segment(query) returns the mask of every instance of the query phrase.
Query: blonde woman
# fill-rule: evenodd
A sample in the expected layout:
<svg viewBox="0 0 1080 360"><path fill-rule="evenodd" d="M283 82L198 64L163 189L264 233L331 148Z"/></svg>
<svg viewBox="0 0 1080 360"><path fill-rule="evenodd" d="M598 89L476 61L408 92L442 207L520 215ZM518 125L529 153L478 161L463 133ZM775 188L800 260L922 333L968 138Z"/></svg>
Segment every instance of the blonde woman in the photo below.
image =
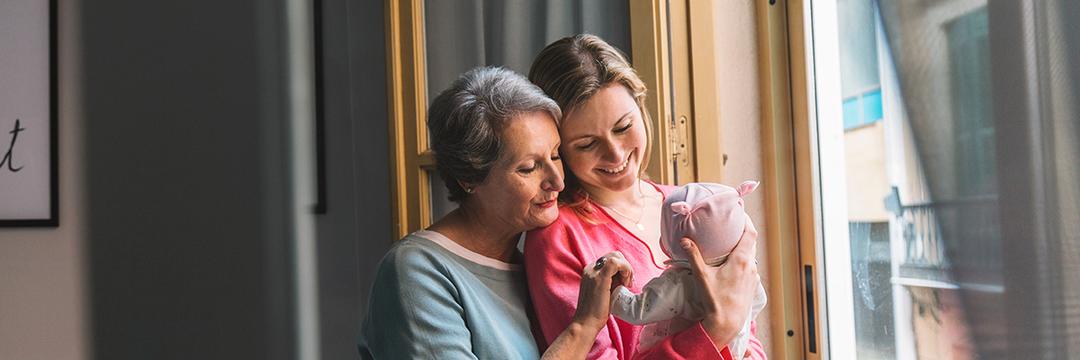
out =
<svg viewBox="0 0 1080 360"><path fill-rule="evenodd" d="M650 128L644 104L647 89L622 54L600 38L590 35L577 35L559 40L544 48L532 65L529 78L559 104L564 112L559 127L561 142L559 152L566 167L565 188L560 195L559 218L551 225L529 232L525 244L525 264L531 298L537 313L545 344L552 344L575 316L581 269L602 254L614 250L620 251L633 269L635 280L626 286L636 293L650 279L664 271L666 258L659 244L660 212L665 196L673 187L653 183L641 176L648 163ZM757 268L753 257L757 233L748 221L747 230L726 264L718 268L706 267L693 242L683 240L683 246L691 256L695 275L705 289L725 288L724 292L710 291L703 309L707 316L698 325L670 336L645 350L638 347L642 327L609 316L587 357L591 359L674 358L734 359L746 357L760 359L766 358L761 342L752 334L748 351L735 355L726 347L742 328L758 286Z"/></svg>

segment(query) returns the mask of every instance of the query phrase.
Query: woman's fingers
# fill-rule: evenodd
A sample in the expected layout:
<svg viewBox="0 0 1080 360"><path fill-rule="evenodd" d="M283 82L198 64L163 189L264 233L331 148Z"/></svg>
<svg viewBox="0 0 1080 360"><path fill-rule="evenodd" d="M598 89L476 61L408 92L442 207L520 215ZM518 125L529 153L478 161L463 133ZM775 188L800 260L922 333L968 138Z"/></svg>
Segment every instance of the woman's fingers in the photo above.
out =
<svg viewBox="0 0 1080 360"><path fill-rule="evenodd" d="M603 256L604 261L604 265L600 270L600 277L612 280L610 287L612 290L619 285L624 285L629 286L633 280L633 270L630 264L620 252L614 251Z"/></svg>
<svg viewBox="0 0 1080 360"><path fill-rule="evenodd" d="M689 257L689 261L693 270L697 273L704 273L705 267L707 266L704 261L696 244L690 239L685 237L681 239L680 244L687 253Z"/></svg>
<svg viewBox="0 0 1080 360"><path fill-rule="evenodd" d="M707 269L708 266L705 262L696 244L691 239L683 237L680 242L680 244L689 256L690 265L695 277L706 292L707 293L712 293L712 280L708 278L711 276L712 272Z"/></svg>
<svg viewBox="0 0 1080 360"><path fill-rule="evenodd" d="M610 313L610 305L612 293L620 284L631 285L633 271L629 263L618 251L606 254L595 261L585 265L582 274L578 298L578 306L575 312L574 320L588 327L598 330L604 326Z"/></svg>
<svg viewBox="0 0 1080 360"><path fill-rule="evenodd" d="M578 304L573 321L583 324L588 328L598 330L603 327L610 313L611 291L615 287L612 277L620 272L627 271L629 266L621 254L613 254L609 253L593 262L585 265L582 274L578 297Z"/></svg>

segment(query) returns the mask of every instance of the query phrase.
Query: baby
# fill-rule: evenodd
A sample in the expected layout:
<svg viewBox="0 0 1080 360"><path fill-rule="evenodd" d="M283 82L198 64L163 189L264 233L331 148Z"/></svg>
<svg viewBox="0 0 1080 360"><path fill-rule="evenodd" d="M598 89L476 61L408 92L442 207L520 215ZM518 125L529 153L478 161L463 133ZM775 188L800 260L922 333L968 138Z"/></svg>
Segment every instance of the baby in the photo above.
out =
<svg viewBox="0 0 1080 360"><path fill-rule="evenodd" d="M683 330L700 321L705 316L701 302L705 295L692 274L688 256L679 243L684 236L694 240L708 266L718 266L724 263L743 235L747 216L743 209L743 197L757 188L759 182L747 181L735 188L711 183L691 183L677 189L668 196L662 208L660 246L670 258L667 269L659 276L649 281L637 296L625 287L619 287L613 295L611 313L627 322L635 324L645 324L639 343L640 349L647 349L663 338ZM759 281L758 291L749 310L750 314L739 333L729 346L732 355L740 357L746 352L750 334L750 322L764 307L767 301L765 292Z"/></svg>

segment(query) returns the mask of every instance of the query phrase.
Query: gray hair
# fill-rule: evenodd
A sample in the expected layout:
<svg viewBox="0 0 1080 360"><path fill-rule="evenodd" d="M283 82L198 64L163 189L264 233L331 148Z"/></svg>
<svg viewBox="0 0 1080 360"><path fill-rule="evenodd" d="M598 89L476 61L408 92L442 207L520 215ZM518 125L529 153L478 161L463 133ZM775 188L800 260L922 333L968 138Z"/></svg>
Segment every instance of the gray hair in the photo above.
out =
<svg viewBox="0 0 1080 360"><path fill-rule="evenodd" d="M503 145L502 132L510 121L520 115L535 112L545 112L557 123L561 118L561 109L540 88L530 82L522 75L500 67L479 67L466 72L431 102L428 117L428 126L431 136L431 147L434 153L437 168L449 192L449 200L459 203L469 195L458 182L479 183L484 181L494 163L498 159Z"/></svg>

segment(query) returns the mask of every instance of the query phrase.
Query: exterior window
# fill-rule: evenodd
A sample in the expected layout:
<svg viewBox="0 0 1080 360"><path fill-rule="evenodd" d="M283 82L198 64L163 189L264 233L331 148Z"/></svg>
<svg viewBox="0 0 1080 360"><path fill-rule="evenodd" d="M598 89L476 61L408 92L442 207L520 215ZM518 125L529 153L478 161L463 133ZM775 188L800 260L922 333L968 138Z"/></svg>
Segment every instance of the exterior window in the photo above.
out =
<svg viewBox="0 0 1080 360"><path fill-rule="evenodd" d="M994 125L991 117L990 100L992 95L989 80L989 63L987 13L984 9L962 16L946 26L949 46L949 72L951 76L951 105L956 142L955 151L960 167L957 178L957 188L961 196L993 196L997 193L995 164L992 157L995 153L994 138Z"/></svg>
<svg viewBox="0 0 1080 360"><path fill-rule="evenodd" d="M877 88L848 98L843 101L843 117L845 130L853 130L859 127L871 124L882 119L883 115L881 91Z"/></svg>
<svg viewBox="0 0 1080 360"><path fill-rule="evenodd" d="M963 359L974 357L972 337L960 296L961 283L955 275L957 266L980 265L987 275L980 284L989 291L1000 291L999 238L991 234L998 228L994 156L994 131L991 110L986 9L976 1L946 0L932 6L922 2L879 2L871 0L814 1L813 19L817 94L816 137L821 198L823 257L830 260L824 266L829 358L890 359L944 358ZM976 241L986 256L953 258L957 248L971 249Z"/></svg>
<svg viewBox="0 0 1080 360"><path fill-rule="evenodd" d="M781 263L785 275L785 295L793 293L789 284L801 287L803 354L786 347L786 358L829 359L887 359L1066 358L1077 351L1080 317L1080 273L1078 269L1080 222L1080 134L1077 60L1080 39L1070 27L1080 12L1080 4L1065 0L937 0L931 1L813 0L805 2L780 2L763 10L768 43L765 79L790 72L789 81L765 84L772 113L764 117L765 155L773 184L793 184L793 191L774 195L768 232L798 235L798 252L780 246ZM799 337L798 327L789 327L788 338ZM790 198L798 199L789 211Z"/></svg>

